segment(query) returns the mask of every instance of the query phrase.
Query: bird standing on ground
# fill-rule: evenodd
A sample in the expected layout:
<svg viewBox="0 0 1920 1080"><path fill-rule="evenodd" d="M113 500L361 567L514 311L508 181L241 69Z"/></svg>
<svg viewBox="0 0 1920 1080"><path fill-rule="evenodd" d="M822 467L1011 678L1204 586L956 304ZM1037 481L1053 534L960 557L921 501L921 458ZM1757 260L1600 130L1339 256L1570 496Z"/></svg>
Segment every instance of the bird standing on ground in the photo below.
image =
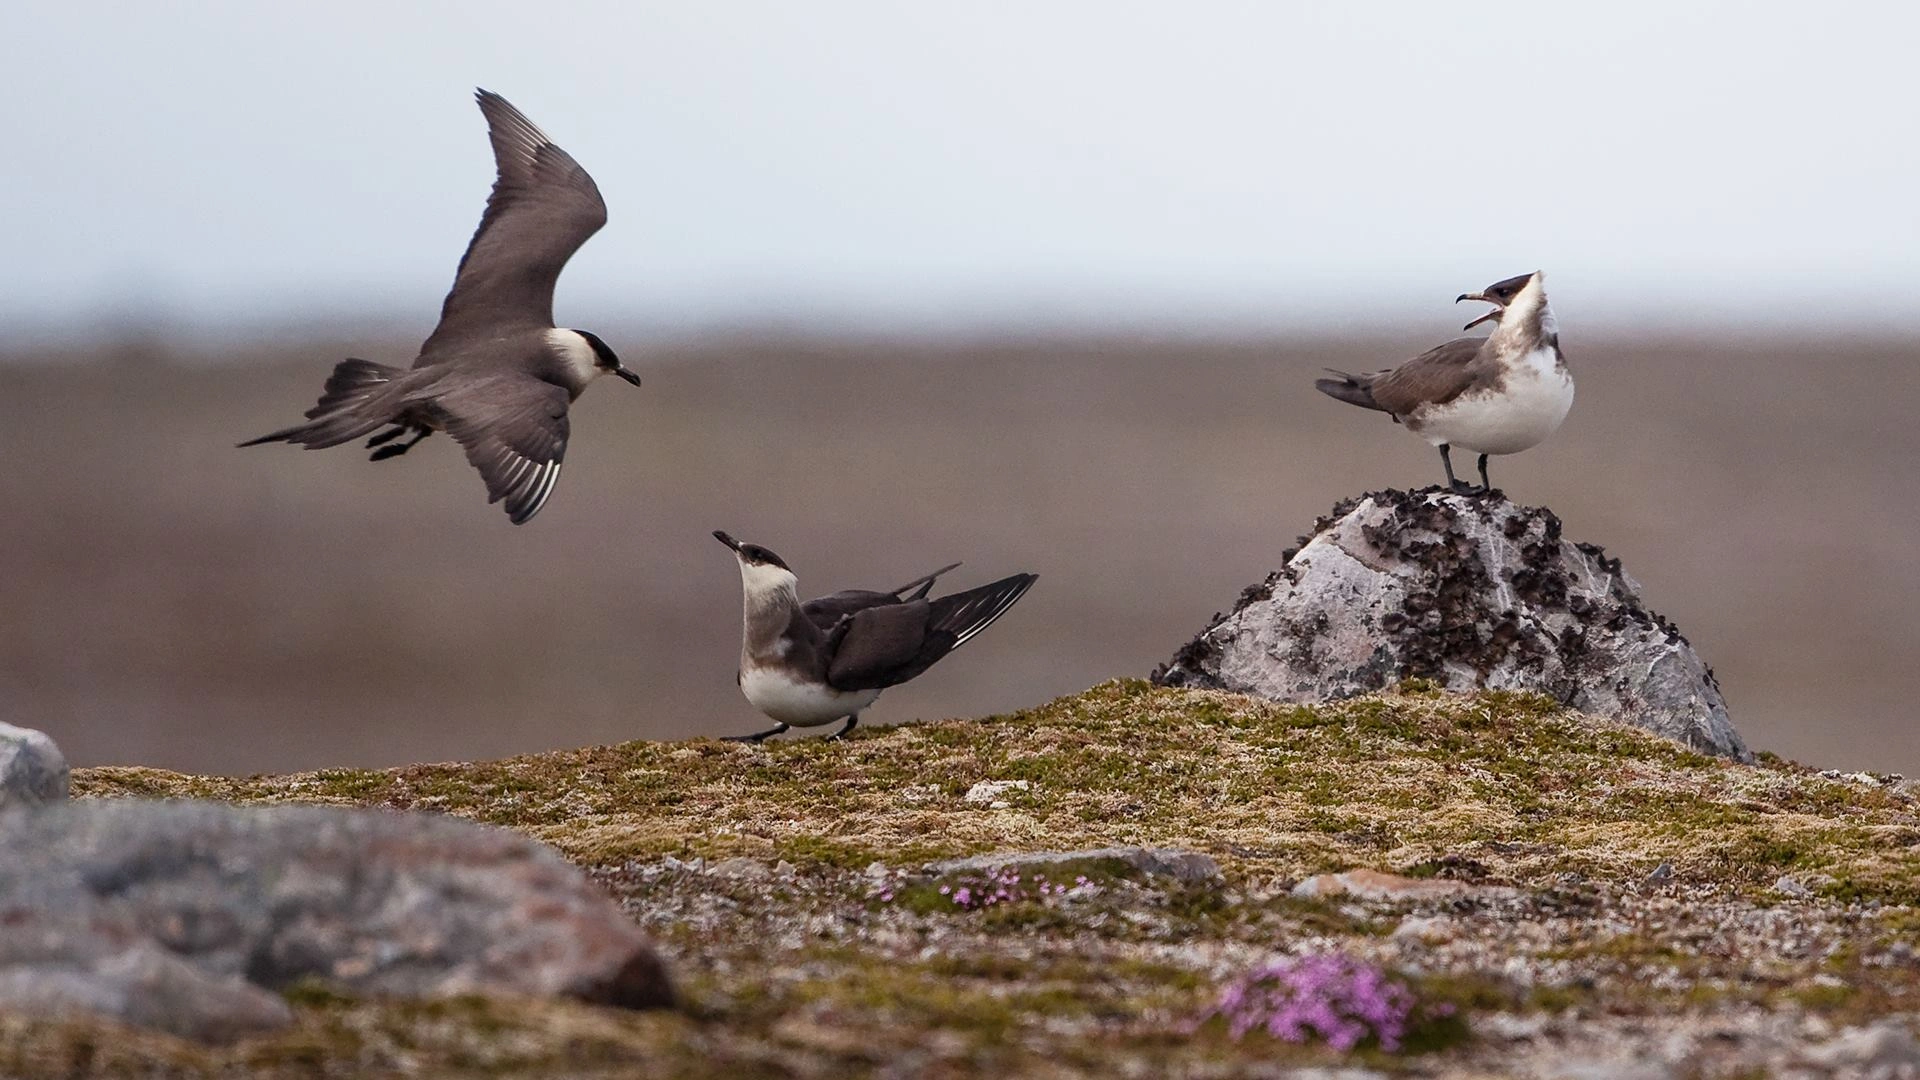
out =
<svg viewBox="0 0 1920 1080"><path fill-rule="evenodd" d="M452 434L487 485L490 503L503 501L513 524L523 524L542 508L557 483L569 436L568 407L596 377L610 372L638 387L640 381L599 337L586 331L556 328L551 311L556 280L567 261L607 220L606 204L589 174L505 99L484 89L475 95L488 124L498 175L478 228L461 262L436 327L407 371L353 358L337 364L307 422L241 443L241 447L280 440L316 449L335 446L392 425L366 442L374 461L397 457L437 430Z"/></svg>
<svg viewBox="0 0 1920 1080"><path fill-rule="evenodd" d="M811 728L845 718L846 724L829 738L841 738L854 729L860 714L886 688L913 679L1002 616L1038 580L1035 574L1020 574L965 591L928 600L935 579L958 566L956 562L890 591L847 590L803 603L798 599L796 577L778 555L759 545L741 543L722 531L713 535L735 552L741 572L744 599L743 636L738 681L745 698L778 725L767 731L732 738L756 743L797 726Z"/></svg>
<svg viewBox="0 0 1920 1080"><path fill-rule="evenodd" d="M1316 389L1344 402L1384 412L1439 449L1449 488L1463 493L1476 490L1454 476L1449 450L1455 446L1479 453L1480 492L1492 490L1486 467L1489 456L1517 453L1540 443L1559 427L1573 403L1574 383L1559 344L1558 323L1548 303L1542 271L1501 281L1480 292L1463 294L1454 301L1481 300L1496 306L1467 324L1463 330L1493 318L1499 323L1488 338L1456 338L1390 370L1357 375L1334 371L1337 378L1316 380Z"/></svg>

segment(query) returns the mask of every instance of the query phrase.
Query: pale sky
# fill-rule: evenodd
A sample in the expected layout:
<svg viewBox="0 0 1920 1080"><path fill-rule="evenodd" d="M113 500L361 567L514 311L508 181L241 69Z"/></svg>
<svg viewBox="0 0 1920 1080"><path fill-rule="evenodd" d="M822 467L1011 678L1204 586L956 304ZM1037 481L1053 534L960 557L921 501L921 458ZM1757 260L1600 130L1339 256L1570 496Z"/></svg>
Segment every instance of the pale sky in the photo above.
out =
<svg viewBox="0 0 1920 1080"><path fill-rule="evenodd" d="M197 326L337 319L429 324L492 181L475 85L504 93L590 170L610 204L611 220L560 281L561 322L674 326L776 320L946 329L983 322L1339 324L1430 316L1457 292L1546 267L1563 320L1920 326L1920 12L1913 4L1699 3L777 3L48 3L12 5L0 43L0 332L93 325L133 309Z"/></svg>

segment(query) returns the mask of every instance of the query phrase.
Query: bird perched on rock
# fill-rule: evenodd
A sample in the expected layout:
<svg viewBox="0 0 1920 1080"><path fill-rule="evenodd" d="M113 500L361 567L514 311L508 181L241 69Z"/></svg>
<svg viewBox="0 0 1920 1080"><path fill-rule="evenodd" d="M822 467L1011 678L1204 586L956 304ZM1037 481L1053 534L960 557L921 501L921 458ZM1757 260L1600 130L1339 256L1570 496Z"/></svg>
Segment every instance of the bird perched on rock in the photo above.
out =
<svg viewBox="0 0 1920 1080"><path fill-rule="evenodd" d="M742 651L737 679L745 698L778 725L767 731L732 738L756 743L796 726L812 728L845 718L846 724L829 738L841 738L853 730L861 713L884 689L913 679L1001 617L1038 580L1035 574L1019 574L975 588L928 600L935 579L959 565L954 563L888 591L847 590L802 603L798 598L795 575L774 552L716 531L713 536L734 551L740 568L744 599Z"/></svg>
<svg viewBox="0 0 1920 1080"><path fill-rule="evenodd" d="M240 444L285 441L316 449L338 445L391 425L366 443L374 462L399 456L436 431L446 431L459 443L488 486L489 502L503 502L513 524L525 523L546 503L559 477L569 436L568 406L600 375L611 373L638 387L640 381L594 333L555 327L552 310L555 283L566 262L607 220L607 210L593 179L577 162L501 96L482 89L475 95L488 124L498 175L477 231L461 261L438 323L409 370L349 358L337 365L306 422Z"/></svg>
<svg viewBox="0 0 1920 1080"><path fill-rule="evenodd" d="M1494 304L1493 309L1466 324L1463 330L1492 319L1499 323L1487 338L1456 338L1389 370L1357 375L1334 371L1336 378L1316 380L1316 389L1344 402L1384 412L1439 449L1449 488L1463 493L1475 490L1455 477L1449 451L1456 446L1479 454L1480 491L1492 490L1487 474L1488 456L1517 453L1537 445L1560 427L1572 404L1575 386L1559 343L1558 325L1548 301L1542 271L1497 282L1480 292L1463 294L1454 301L1477 300Z"/></svg>

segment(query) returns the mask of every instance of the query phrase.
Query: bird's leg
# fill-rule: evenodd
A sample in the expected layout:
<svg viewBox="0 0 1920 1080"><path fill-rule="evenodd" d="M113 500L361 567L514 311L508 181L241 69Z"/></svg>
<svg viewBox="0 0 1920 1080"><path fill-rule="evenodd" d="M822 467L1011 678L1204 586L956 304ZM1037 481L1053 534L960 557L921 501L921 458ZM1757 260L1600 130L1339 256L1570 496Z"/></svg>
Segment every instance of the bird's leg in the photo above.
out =
<svg viewBox="0 0 1920 1080"><path fill-rule="evenodd" d="M1457 493L1471 493L1473 490L1471 486L1457 479L1454 474L1451 464L1450 455L1450 444L1440 444L1438 448L1443 461L1449 489Z"/></svg>
<svg viewBox="0 0 1920 1080"><path fill-rule="evenodd" d="M826 741L836 741L844 739L855 727L858 721L857 712L848 718L843 728L826 737Z"/></svg>
<svg viewBox="0 0 1920 1080"><path fill-rule="evenodd" d="M404 443L398 443L382 447L369 456L371 461L379 461L399 456L405 453L415 445L432 434L434 429L424 427L414 429L415 433L413 438ZM381 437L384 442L386 432Z"/></svg>
<svg viewBox="0 0 1920 1080"><path fill-rule="evenodd" d="M780 722L776 727L766 731L745 735L723 737L723 741L745 742L758 745L771 736L781 734L789 730L789 725Z"/></svg>
<svg viewBox="0 0 1920 1080"><path fill-rule="evenodd" d="M1481 492L1485 493L1492 491L1491 485L1487 470L1488 460L1489 455L1483 453L1478 457L1478 469L1482 484Z"/></svg>
<svg viewBox="0 0 1920 1080"><path fill-rule="evenodd" d="M365 446L370 449L391 441L396 438L408 432L409 428L404 425L396 425L386 431L376 435L368 440Z"/></svg>

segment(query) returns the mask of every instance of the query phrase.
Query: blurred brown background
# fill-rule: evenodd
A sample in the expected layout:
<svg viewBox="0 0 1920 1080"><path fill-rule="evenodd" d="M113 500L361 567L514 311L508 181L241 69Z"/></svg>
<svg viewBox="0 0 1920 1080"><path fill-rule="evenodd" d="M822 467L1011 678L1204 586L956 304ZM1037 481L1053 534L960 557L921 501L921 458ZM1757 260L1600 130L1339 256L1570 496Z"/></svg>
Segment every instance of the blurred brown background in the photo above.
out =
<svg viewBox="0 0 1920 1080"><path fill-rule="evenodd" d="M298 418L335 360L349 354L404 363L410 339L306 340L207 349L145 341L79 353L18 348L0 359L0 718L50 731L77 764L114 762L233 772L481 757L620 739L741 733L761 724L734 687L740 595L733 559L707 534L720 527L779 551L810 591L889 586L956 559L955 587L1026 569L1043 580L1006 619L916 683L888 692L866 718L877 723L1014 709L1118 675L1143 675L1261 575L1334 500L1372 488L1432 484L1440 472L1432 450L1383 419L1317 396L1309 385L1319 367L1379 367L1430 345L1431 329L1368 340L1040 337L921 341L723 334L617 347L646 380L639 392L609 380L577 403L568 469L552 502L528 527L510 527L449 439L436 436L400 461L370 464L358 450L234 449L233 443ZM1542 448L1493 463L1494 481L1517 499L1554 508L1572 537L1608 546L1718 670L1735 721L1752 744L1823 766L1920 772L1915 740L1920 546L1914 538L1920 341L1701 335L1568 335L1580 393L1567 426Z"/></svg>

